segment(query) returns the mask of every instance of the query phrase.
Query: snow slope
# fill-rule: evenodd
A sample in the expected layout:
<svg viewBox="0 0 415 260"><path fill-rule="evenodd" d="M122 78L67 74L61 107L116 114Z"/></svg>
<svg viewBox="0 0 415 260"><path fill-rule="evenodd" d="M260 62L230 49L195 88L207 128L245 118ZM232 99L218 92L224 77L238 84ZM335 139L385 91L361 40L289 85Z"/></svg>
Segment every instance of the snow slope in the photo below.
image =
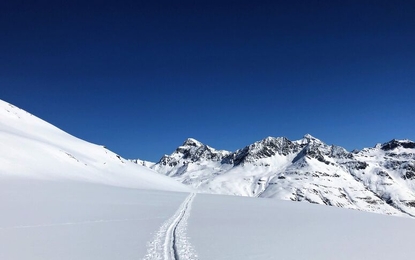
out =
<svg viewBox="0 0 415 260"><path fill-rule="evenodd" d="M291 141L283 137L268 137L245 147L234 152L219 151L191 138L187 140L170 155L163 156L160 161L151 167L160 173L169 176L202 192L209 193L274 198L286 200L301 201L386 214L411 216L415 216L415 143L409 140L393 140L382 145L360 151L350 152L339 146L329 145L310 135L306 135L301 140Z"/></svg>
<svg viewBox="0 0 415 260"><path fill-rule="evenodd" d="M190 191L191 189L166 177L155 173L154 171L126 160L102 146L92 144L79 139L68 134L48 123L10 104L0 100L0 182L11 179L25 179L60 181L77 181L133 188L171 190L178 191Z"/></svg>

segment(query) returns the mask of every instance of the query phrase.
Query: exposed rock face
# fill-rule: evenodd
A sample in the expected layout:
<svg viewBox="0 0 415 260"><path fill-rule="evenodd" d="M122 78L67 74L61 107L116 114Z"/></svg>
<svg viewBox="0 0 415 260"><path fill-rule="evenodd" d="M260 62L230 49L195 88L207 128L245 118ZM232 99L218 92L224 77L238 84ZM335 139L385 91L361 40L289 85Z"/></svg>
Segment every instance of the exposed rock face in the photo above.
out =
<svg viewBox="0 0 415 260"><path fill-rule="evenodd" d="M199 164L206 162L220 162L231 152L216 150L208 146L203 144L195 139L189 138L170 155L164 155L157 164L150 168L152 168L164 174L171 176L179 175L185 173L189 164Z"/></svg>
<svg viewBox="0 0 415 260"><path fill-rule="evenodd" d="M382 150L387 151L393 150L396 148L397 148L414 149L415 147L415 142L413 142L409 140L398 140L394 139L382 145L381 148Z"/></svg>
<svg viewBox="0 0 415 260"><path fill-rule="evenodd" d="M170 155L163 156L160 161L150 168L163 174L171 176L184 183L192 186L203 192L248 196L267 197L297 201L302 201L387 214L406 215L415 216L415 143L409 140L394 140L371 148L350 152L339 146L329 145L310 135L305 135L301 140L291 141L284 137L268 137L234 152L216 150L194 139L188 139Z"/></svg>
<svg viewBox="0 0 415 260"><path fill-rule="evenodd" d="M286 138L284 137L275 138L271 137L268 137L260 141L254 143L242 149L230 154L225 161L227 163L233 163L235 166L246 163L252 163L258 160L258 159L271 157L275 155L288 155L292 150L297 149L296 145Z"/></svg>

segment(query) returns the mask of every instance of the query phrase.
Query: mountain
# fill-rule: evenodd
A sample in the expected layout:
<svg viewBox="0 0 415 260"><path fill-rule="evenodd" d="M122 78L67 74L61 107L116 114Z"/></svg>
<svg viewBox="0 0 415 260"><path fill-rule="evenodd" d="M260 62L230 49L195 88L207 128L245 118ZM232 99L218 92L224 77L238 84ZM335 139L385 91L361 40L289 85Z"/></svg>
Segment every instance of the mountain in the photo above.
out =
<svg viewBox="0 0 415 260"><path fill-rule="evenodd" d="M284 137L268 137L238 150L233 152L217 150L194 139L188 139L170 155L164 155L158 163L150 167L163 175L169 176L202 192L209 193L272 198L296 201L305 201L313 203L386 214L397 215L415 216L415 142L408 140L395 140L358 151L349 152L340 146L328 145L307 133L301 140L291 141Z"/></svg>
<svg viewBox="0 0 415 260"><path fill-rule="evenodd" d="M0 100L0 182L12 180L36 180L82 182L133 188L181 191L190 191L191 189L149 169L131 162L112 152L103 146L92 144L72 136L31 114L8 103Z"/></svg>

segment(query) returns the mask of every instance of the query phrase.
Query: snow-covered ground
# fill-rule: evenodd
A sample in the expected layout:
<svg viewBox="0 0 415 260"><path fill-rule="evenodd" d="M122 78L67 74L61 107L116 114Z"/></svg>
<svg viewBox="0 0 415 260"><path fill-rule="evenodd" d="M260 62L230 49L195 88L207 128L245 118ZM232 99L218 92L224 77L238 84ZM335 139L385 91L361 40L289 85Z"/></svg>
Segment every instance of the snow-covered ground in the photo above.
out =
<svg viewBox="0 0 415 260"><path fill-rule="evenodd" d="M415 223L413 219L389 216L320 205L268 199L216 195L205 195L197 194L189 221L188 236L192 238L192 243L201 259L278 259L295 260L299 259L318 260L339 260L362 259L366 260L407 259L413 259L415 251L412 242L415 237Z"/></svg>
<svg viewBox="0 0 415 260"><path fill-rule="evenodd" d="M65 181L63 182L13 180L15 181L0 181L0 259L8 260L33 259L90 259L138 259L143 258L147 250L146 245L152 238L152 232L156 231L162 223L174 213L187 195L186 193L170 193L136 189L123 188L98 184Z"/></svg>
<svg viewBox="0 0 415 260"><path fill-rule="evenodd" d="M156 259L216 259L309 259L349 259L379 260L388 259L414 259L415 219L395 217L305 203L256 198L201 194L163 175L124 159L102 146L92 144L76 138L39 119L32 115L0 100L0 260L11 260L39 259L43 260L70 259L76 260L135 259L151 260Z"/></svg>
<svg viewBox="0 0 415 260"><path fill-rule="evenodd" d="M76 182L24 181L0 181L0 255L0 259L18 260L23 259L78 259L98 260L109 259L176 259L169 256L172 240L175 240L178 259L313 259L319 260L362 259L366 260L413 259L414 253L413 242L415 231L415 221L409 218L395 217L311 204L267 199L200 194L191 197L188 193L143 190Z"/></svg>

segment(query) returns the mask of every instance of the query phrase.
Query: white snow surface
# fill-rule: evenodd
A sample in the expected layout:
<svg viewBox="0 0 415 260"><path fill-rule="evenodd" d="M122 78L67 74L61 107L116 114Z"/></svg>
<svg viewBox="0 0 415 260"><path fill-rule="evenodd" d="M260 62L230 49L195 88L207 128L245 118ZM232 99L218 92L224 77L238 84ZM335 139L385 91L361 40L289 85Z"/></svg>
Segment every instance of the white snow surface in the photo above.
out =
<svg viewBox="0 0 415 260"><path fill-rule="evenodd" d="M17 178L56 181L68 180L95 183L125 187L147 189L156 189L176 191L189 191L192 189L157 173L152 170L129 161L112 152L104 147L87 142L70 135L50 124L6 102L0 100L0 179L13 179Z"/></svg>
<svg viewBox="0 0 415 260"><path fill-rule="evenodd" d="M276 259L341 260L357 259L372 260L413 259L413 242L415 231L415 220L408 218L402 218L305 203L257 198L202 194L193 194L163 191L135 189L96 184L66 181L58 182L19 179L0 181L0 259L11 260L30 259L34 260L71 259L81 260L142 259L176 259L169 256L173 230L177 226L175 241L178 259L228 259L232 260L249 259Z"/></svg>
<svg viewBox="0 0 415 260"><path fill-rule="evenodd" d="M147 249L146 245L152 238L152 233L158 229L161 224L173 214L187 195L186 193L160 192L149 190L135 189L97 184L67 181L51 181L14 179L0 182L0 237L0 259L11 260L37 259L41 260L52 259L90 259L140 259L144 257Z"/></svg>

